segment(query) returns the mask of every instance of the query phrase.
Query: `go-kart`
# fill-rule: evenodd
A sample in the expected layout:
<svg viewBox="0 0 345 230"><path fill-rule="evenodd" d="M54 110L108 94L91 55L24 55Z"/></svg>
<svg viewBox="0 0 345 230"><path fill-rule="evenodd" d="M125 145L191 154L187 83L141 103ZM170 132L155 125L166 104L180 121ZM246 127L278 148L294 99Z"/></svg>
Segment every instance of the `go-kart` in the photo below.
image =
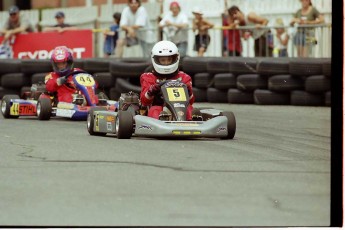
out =
<svg viewBox="0 0 345 230"><path fill-rule="evenodd" d="M54 93L50 93L46 91L45 84L41 83L33 84L30 92L26 92L20 97L17 95L5 95L1 102L1 111L4 118L17 118L21 116L37 116L39 120L48 120L53 116L69 118L73 120L86 120L88 112L92 107L101 107L107 110L115 111L117 106L117 101L108 100L105 96L101 97L95 93L96 84L93 76L83 71L75 71L71 74L72 78L72 84L69 83L69 87L73 87L75 90L75 94L73 94L73 103L59 102L57 100L57 95ZM98 96L98 102L96 101Z"/></svg>
<svg viewBox="0 0 345 230"><path fill-rule="evenodd" d="M108 133L116 134L118 139L129 139L133 135L143 137L172 137L185 138L212 137L226 139L233 139L236 131L236 123L234 113L211 108L203 109L194 109L192 121L186 120L187 109L189 102L189 95L186 85L180 81L171 81L166 81L161 84L161 92L164 103L163 111L158 119L147 116L147 108L141 106L138 95L132 92L125 94L121 94L118 110L117 112L106 111L95 108L89 111L87 119L87 128L90 135L105 135Z"/></svg>

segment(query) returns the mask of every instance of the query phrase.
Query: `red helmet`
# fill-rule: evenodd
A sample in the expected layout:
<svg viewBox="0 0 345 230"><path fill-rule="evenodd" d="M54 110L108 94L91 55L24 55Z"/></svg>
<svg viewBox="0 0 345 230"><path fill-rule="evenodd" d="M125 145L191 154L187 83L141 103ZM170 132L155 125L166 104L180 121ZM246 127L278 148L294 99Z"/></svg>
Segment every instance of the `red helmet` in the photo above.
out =
<svg viewBox="0 0 345 230"><path fill-rule="evenodd" d="M51 58L51 62L53 67L54 72L55 72L60 76L66 76L70 73L73 68L73 58L71 50L69 49L65 46L57 46L52 52ZM63 62L67 62L67 64L63 69L59 69L56 63L60 63Z"/></svg>

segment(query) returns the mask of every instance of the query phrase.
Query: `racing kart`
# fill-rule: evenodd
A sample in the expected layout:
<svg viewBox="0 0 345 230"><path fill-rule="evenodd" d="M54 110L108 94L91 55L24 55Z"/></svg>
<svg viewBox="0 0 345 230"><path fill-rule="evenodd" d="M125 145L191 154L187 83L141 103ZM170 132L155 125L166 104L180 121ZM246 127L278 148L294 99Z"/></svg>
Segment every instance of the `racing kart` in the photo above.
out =
<svg viewBox="0 0 345 230"><path fill-rule="evenodd" d="M1 102L1 111L4 118L17 118L21 116L37 116L39 120L48 120L53 116L69 118L73 120L86 120L88 112L90 108L99 106L108 110L116 111L117 101L108 100L105 95L96 95L95 88L97 87L93 76L83 71L75 71L71 74L72 78L71 83L67 83L76 91L73 95L73 103L59 102L57 100L57 95L54 93L50 93L46 91L45 84L41 83L33 84L30 92L26 92L20 97L17 95L5 95ZM97 101L97 96L98 98L98 104Z"/></svg>
<svg viewBox="0 0 345 230"><path fill-rule="evenodd" d="M87 128L90 135L106 135L107 133L116 134L118 139L129 139L133 135L143 137L155 137L159 138L164 137L190 138L207 137L227 139L233 139L236 131L236 123L234 113L211 108L193 110L193 117L191 121L186 119L187 109L189 102L189 96L187 88L185 84L178 80L170 81L161 82L161 92L164 103L163 110L159 119L152 118L147 116L147 108L141 106L138 95L132 92L120 95L118 111L114 112L96 108L90 110L87 119Z"/></svg>

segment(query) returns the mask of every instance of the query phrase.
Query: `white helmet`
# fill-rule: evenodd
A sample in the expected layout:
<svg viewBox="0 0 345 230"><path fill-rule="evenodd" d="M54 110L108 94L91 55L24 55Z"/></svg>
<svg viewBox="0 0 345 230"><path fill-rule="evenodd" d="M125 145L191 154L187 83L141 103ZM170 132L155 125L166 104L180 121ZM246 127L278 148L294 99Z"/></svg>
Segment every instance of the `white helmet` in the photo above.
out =
<svg viewBox="0 0 345 230"><path fill-rule="evenodd" d="M178 68L180 56L179 53L177 46L172 42L170 41L161 41L157 43L156 43L152 49L151 55L153 67L156 72L160 74L170 74L175 72ZM171 63L172 64L166 65L160 63L159 58L159 57L163 57L171 56L173 59Z"/></svg>

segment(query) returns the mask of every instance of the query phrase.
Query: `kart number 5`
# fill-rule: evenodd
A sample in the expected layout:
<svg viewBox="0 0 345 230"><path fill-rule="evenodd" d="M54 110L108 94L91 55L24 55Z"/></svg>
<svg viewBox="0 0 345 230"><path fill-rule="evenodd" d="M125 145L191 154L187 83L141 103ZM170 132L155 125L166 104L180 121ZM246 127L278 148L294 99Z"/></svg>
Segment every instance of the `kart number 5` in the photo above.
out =
<svg viewBox="0 0 345 230"><path fill-rule="evenodd" d="M186 101L186 96L185 92L183 88L167 88L168 95L169 101Z"/></svg>

